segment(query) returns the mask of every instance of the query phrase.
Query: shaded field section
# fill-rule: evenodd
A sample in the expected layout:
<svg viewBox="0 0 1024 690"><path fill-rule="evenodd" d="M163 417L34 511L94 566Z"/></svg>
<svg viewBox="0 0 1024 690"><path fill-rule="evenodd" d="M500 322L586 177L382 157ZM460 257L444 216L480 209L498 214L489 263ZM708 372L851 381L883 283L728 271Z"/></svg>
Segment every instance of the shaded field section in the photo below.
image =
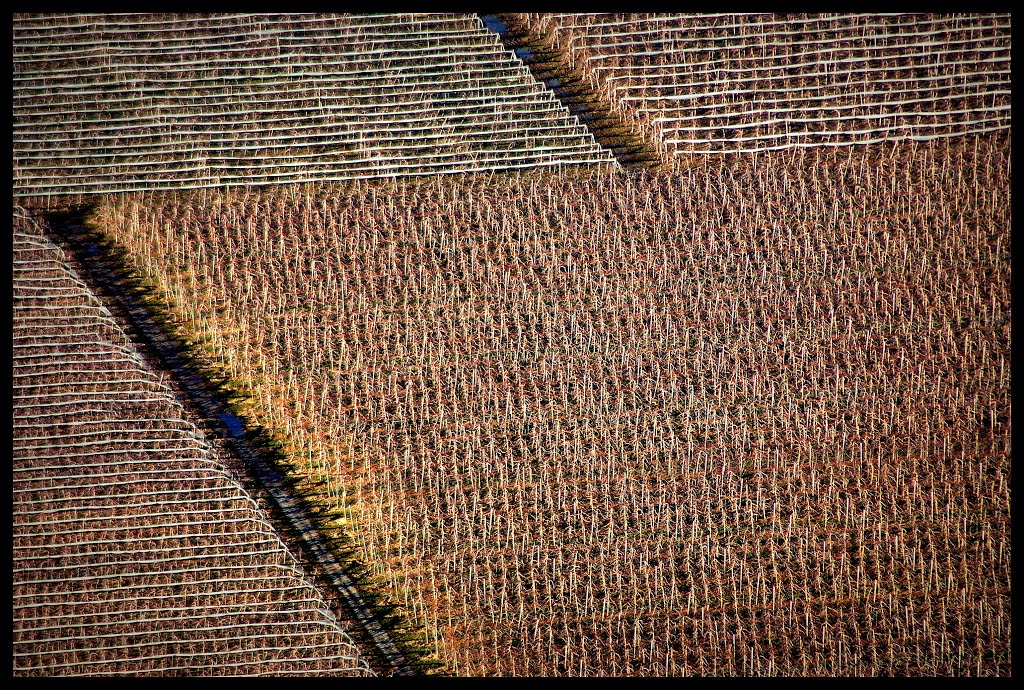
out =
<svg viewBox="0 0 1024 690"><path fill-rule="evenodd" d="M246 428L245 421L231 411L231 395L214 372L205 367L202 355L179 341L173 323L162 319L163 311L146 298L145 289L125 268L123 261L82 224L81 210L43 216L49 230L75 258L81 271L91 280L92 287L108 297L107 305L113 308L152 358L152 367L171 377L176 385L178 400L190 404L208 433L224 441L224 460L242 461L244 467L236 467L250 483L244 487L265 501L276 529L289 546L304 557L303 567L313 574L337 602L343 618L354 625L350 630L372 668L389 674L408 675L416 673L408 657L418 655L408 648L400 650L392 637L395 624L381 625L388 616L356 584L361 568L346 545L344 535L323 533L329 520L288 481L288 472L264 429Z"/></svg>
<svg viewBox="0 0 1024 690"><path fill-rule="evenodd" d="M473 14L381 14L377 15L251 14L39 15L15 14L13 24L14 190L20 196L172 189L480 171L581 164L615 164L611 154L599 146L589 132Z"/></svg>
<svg viewBox="0 0 1024 690"><path fill-rule="evenodd" d="M114 320L36 223L15 207L13 243L13 671L15 675L372 675L369 665L259 507L220 460L202 433L188 420L160 373L151 370Z"/></svg>
<svg viewBox="0 0 1024 690"><path fill-rule="evenodd" d="M1011 23L1009 14L619 14L510 14L541 41L562 52L565 63L589 80L589 85L670 164L685 167L701 156L906 140L919 141L1006 129L1010 126L1010 59Z"/></svg>
<svg viewBox="0 0 1024 690"><path fill-rule="evenodd" d="M597 142L612 152L619 164L626 168L640 167L657 168L662 162L660 156L608 105L607 100L599 93L595 92L589 79L570 66L563 51L527 29L523 22L515 15L484 15L480 18L488 28L500 35L505 46L510 47L531 71L536 79L546 85L558 98L594 135Z"/></svg>
<svg viewBox="0 0 1024 690"><path fill-rule="evenodd" d="M1010 675L1010 139L999 133L916 143L790 150L716 159L674 174L639 171L371 181L200 197L176 194L109 199L92 221L125 249L188 327L251 392L251 414L261 425L285 432L294 461L343 513L368 562L388 582L403 614L422 624L452 672L464 675Z"/></svg>

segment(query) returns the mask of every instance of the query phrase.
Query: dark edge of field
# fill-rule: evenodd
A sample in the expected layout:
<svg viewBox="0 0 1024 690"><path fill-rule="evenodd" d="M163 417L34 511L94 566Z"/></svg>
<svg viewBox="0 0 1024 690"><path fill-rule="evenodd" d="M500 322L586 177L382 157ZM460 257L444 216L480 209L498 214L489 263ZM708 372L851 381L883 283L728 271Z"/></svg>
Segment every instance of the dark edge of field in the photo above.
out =
<svg viewBox="0 0 1024 690"><path fill-rule="evenodd" d="M335 524L339 516L298 473L272 432L245 418L237 405L244 397L239 386L205 355L202 344L190 340L154 287L129 265L127 252L90 219L95 203L26 208L49 224L48 236L62 248L85 282L115 316L127 335L156 370L168 371L178 399L209 438L218 454L226 460L233 475L269 514L274 527L291 552L297 556L323 597L376 673L387 676L444 675L443 663L429 657L435 654L421 628L413 626L389 599L384 586L367 571L350 536Z"/></svg>
<svg viewBox="0 0 1024 690"><path fill-rule="evenodd" d="M476 13L486 27L498 35L504 46L515 53L530 70L534 77L550 91L590 131L601 146L611 151L616 160L626 169L662 169L664 165L657 151L614 111L603 97L593 89L586 77L570 66L563 53L547 38L530 31L513 13Z"/></svg>

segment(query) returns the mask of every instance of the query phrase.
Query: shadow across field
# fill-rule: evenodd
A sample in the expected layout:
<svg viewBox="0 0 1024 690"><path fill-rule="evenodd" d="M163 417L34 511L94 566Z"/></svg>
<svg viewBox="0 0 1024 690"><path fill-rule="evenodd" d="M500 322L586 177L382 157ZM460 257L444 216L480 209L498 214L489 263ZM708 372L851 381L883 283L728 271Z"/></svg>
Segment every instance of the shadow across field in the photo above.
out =
<svg viewBox="0 0 1024 690"><path fill-rule="evenodd" d="M586 78L568 63L563 53L544 37L537 36L511 14L480 14L481 20L485 26L500 37L504 45L515 53L531 71L535 78L546 86L573 115L592 133L599 144L612 152L616 160L627 169L641 168L658 169L663 165L657 152L639 137L636 132L613 111L607 102L590 85Z"/></svg>
<svg viewBox="0 0 1024 690"><path fill-rule="evenodd" d="M44 213L55 237L81 268L92 289L104 299L144 354L172 376L176 392L200 419L205 431L244 467L243 485L269 508L274 525L305 566L341 620L350 624L349 633L356 639L376 672L386 675L421 675L437 668L437 663L426 658L431 652L419 643L418 632L399 616L369 578L348 537L333 524L336 517L307 487L301 487L287 458L273 435L242 417L236 405L241 397L232 383L209 365L195 344L186 344L168 311L143 279L128 268L124 251L89 223L90 205Z"/></svg>

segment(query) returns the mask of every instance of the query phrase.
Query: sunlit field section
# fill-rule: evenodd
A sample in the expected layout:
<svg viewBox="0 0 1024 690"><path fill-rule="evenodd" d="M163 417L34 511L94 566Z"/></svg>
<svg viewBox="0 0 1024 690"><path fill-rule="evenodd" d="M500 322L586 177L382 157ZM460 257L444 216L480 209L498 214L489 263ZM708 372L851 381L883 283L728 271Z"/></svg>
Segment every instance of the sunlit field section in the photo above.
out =
<svg viewBox="0 0 1024 690"><path fill-rule="evenodd" d="M705 158L700 166L672 174L600 172L353 182L342 187L271 187L258 194L111 199L94 217L162 291L184 325L253 396L250 414L264 426L285 431L290 452L345 514L368 564L387 580L404 613L423 625L452 671L459 674L1010 675L1010 141L999 133L916 143L775 151L743 159Z"/></svg>
<svg viewBox="0 0 1024 690"><path fill-rule="evenodd" d="M564 52L570 62L613 107L659 150L667 162L686 166L702 155L905 140L922 140L1010 128L1010 15L983 14L830 14L826 15L704 14L513 14L535 34Z"/></svg>
<svg viewBox="0 0 1024 690"><path fill-rule="evenodd" d="M147 366L111 316L38 227L15 209L13 243L13 674L18 675L371 675L369 666L255 502L224 466L199 430L187 420L162 378Z"/></svg>
<svg viewBox="0 0 1024 690"><path fill-rule="evenodd" d="M614 162L610 153L600 148L589 133L474 14L323 15L297 14L110 14L24 15L13 16L14 191L20 196L185 188L496 170Z"/></svg>

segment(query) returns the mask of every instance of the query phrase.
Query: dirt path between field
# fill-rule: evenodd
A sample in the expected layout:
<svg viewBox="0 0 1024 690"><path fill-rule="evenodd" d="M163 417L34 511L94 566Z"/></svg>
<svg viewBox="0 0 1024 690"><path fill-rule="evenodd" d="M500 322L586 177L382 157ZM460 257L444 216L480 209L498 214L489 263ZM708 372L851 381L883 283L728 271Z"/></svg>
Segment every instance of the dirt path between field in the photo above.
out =
<svg viewBox="0 0 1024 690"><path fill-rule="evenodd" d="M226 441L225 445L240 458L276 506L294 535L298 537L306 554L317 565L317 573L330 583L361 632L364 643L369 640L375 648L367 658L378 663L376 671L396 675L419 675L385 629L345 568L336 559L327 539L316 529L301 500L296 497L282 474L247 436L242 423L212 392L211 388L183 355L182 347L167 335L133 291L119 266L96 244L96 240L84 224L84 213L73 214L47 214L47 220L56 239L60 239L91 279L119 308L115 313L129 320L133 329L163 368L172 374L178 386L207 425Z"/></svg>
<svg viewBox="0 0 1024 690"><path fill-rule="evenodd" d="M513 14L481 14L480 18L486 27L499 36L503 44L520 58L538 81L545 85L590 131L600 145L610 150L622 167L656 169L663 165L659 154L635 133L632 128L617 115L603 98L593 90L585 77L570 66L564 55L545 38L531 33Z"/></svg>

